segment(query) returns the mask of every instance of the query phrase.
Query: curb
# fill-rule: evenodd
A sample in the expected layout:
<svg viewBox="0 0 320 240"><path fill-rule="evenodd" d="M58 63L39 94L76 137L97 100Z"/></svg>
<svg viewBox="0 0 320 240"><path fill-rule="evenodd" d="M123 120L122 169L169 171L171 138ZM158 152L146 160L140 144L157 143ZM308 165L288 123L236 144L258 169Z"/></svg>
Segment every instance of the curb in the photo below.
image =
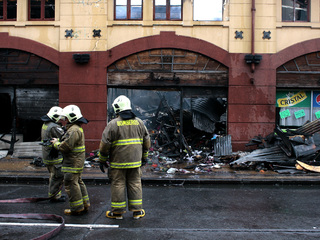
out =
<svg viewBox="0 0 320 240"><path fill-rule="evenodd" d="M307 179L303 178L276 178L278 179L270 178L258 179L250 178L224 179L220 178L210 179L196 179L180 178L182 179L174 178L167 179L163 178L142 178L142 185L171 185L175 186L194 185L215 185L219 184L232 185L230 184L237 185L320 185L320 178L312 177ZM0 183L13 184L48 184L50 178L42 176L5 176L0 176ZM106 185L110 184L110 180L104 177L93 178L87 177L83 177L84 182L89 185Z"/></svg>

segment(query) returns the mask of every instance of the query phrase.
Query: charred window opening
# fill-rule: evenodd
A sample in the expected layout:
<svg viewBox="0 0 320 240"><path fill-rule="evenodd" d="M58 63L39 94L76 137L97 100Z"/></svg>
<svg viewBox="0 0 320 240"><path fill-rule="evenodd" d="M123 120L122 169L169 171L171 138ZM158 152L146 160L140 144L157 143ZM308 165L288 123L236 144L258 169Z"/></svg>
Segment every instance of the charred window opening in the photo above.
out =
<svg viewBox="0 0 320 240"><path fill-rule="evenodd" d="M112 88L108 90L108 121L115 117L113 110L111 105L114 99L120 95L126 95L131 101L132 109L136 116L143 120L150 133L153 151L160 151L168 157L183 157L187 154L192 155L192 150L205 148L212 151L213 147L213 137L216 135L226 135L226 112L227 98L203 97L198 98L187 97L183 97L183 92L173 90L167 91L132 89L122 89Z"/></svg>
<svg viewBox="0 0 320 240"><path fill-rule="evenodd" d="M11 99L9 93L1 93L1 90L0 93L0 99L1 105L0 107L2 115L0 122L0 135L10 133L12 122L12 116L11 103Z"/></svg>
<svg viewBox="0 0 320 240"><path fill-rule="evenodd" d="M24 138L24 141L40 141L41 127L43 123L40 118L47 113L52 106L58 106L59 103L58 98L58 91L57 86L50 86L52 87L44 86L37 87L31 87L19 88L16 90L17 122L17 132L23 134Z"/></svg>
<svg viewBox="0 0 320 240"><path fill-rule="evenodd" d="M1 128L0 131L0 136L4 134L19 134L23 136L19 141L38 141L40 138L42 121L40 119L51 107L59 103L58 71L58 67L54 64L45 59L28 52L12 49L0 49L0 95L2 114L0 121Z"/></svg>
<svg viewBox="0 0 320 240"><path fill-rule="evenodd" d="M181 159L192 151L198 149L207 149L212 152L215 135L227 135L226 120L228 77L228 68L219 62L198 53L176 49L154 49L131 55L119 60L108 67L107 79L108 93L108 120L112 118L113 111L111 105L114 99L122 94L130 98L135 114L144 121L151 134L153 149L167 156Z"/></svg>

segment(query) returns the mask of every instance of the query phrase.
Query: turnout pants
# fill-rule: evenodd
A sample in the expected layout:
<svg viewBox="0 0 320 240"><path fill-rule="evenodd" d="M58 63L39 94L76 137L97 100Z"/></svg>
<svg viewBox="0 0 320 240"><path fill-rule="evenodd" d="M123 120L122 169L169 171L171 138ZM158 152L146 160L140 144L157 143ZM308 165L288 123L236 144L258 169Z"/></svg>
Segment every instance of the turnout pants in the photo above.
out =
<svg viewBox="0 0 320 240"><path fill-rule="evenodd" d="M121 169L111 168L109 177L111 178L111 211L115 213L120 213L120 214L125 212L127 207L127 197L128 199L128 207L129 211L138 211L142 209L142 190L141 177L142 175L140 167L139 168Z"/></svg>
<svg viewBox="0 0 320 240"><path fill-rule="evenodd" d="M61 165L46 165L47 168L50 174L49 179L49 189L48 196L51 197L54 195L55 195L54 199L59 199L61 196L61 190L64 180L64 175L61 171Z"/></svg>
<svg viewBox="0 0 320 240"><path fill-rule="evenodd" d="M65 190L67 194L69 199L69 203L71 211L81 211L85 208L83 207L88 207L90 204L87 189L81 177L81 173L64 173L65 186Z"/></svg>

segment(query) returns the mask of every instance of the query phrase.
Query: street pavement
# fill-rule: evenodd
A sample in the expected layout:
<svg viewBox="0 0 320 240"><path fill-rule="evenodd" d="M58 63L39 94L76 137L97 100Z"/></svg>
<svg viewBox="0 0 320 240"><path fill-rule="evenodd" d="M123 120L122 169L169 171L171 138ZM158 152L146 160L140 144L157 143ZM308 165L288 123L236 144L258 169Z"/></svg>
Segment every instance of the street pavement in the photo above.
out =
<svg viewBox="0 0 320 240"><path fill-rule="evenodd" d="M186 173L179 171L173 174L160 171L155 171L151 165L142 166L143 175L142 179L144 187L144 207L146 211L146 217L133 221L131 213L125 213L125 220L114 220L105 218L105 211L109 209L110 199L110 187L107 174L100 171L98 164L91 163L84 169L83 178L88 188L92 206L88 214L80 217L68 216L63 216L63 210L68 207L68 202L51 204L47 201L35 203L20 203L16 204L0 203L0 214L29 213L55 214L64 217L67 226L54 239L95 239L188 239L257 239L263 240L290 239L319 239L320 235L319 204L320 173L301 171L291 174L280 174L273 171L255 171L247 169L231 168L226 165L208 172ZM22 158L13 158L9 156L0 159L0 199L10 199L30 197L46 197L49 175L45 166L38 166L34 164L34 159ZM54 229L48 226L52 221L0 218L1 223L13 223L18 225L0 225L0 239L31 239ZM18 224L25 223L39 223L39 226L22 226ZM171 167L180 167L175 165Z"/></svg>
<svg viewBox="0 0 320 240"><path fill-rule="evenodd" d="M83 216L63 216L63 212L64 208L68 207L68 203L50 203L46 201L35 203L0 203L0 210L1 214L24 213L36 213L61 215L65 218L66 226L53 240L67 240L134 239L144 240L155 239L193 239L238 239L254 239L265 240L320 239L320 229L319 186L315 185L243 184L189 184L183 185L179 184L143 184L143 204L147 216L138 220L133 220L131 211L126 213L123 220L107 219L104 212L110 208L110 184L94 185L87 185L91 203L90 211ZM0 239L11 240L34 238L54 229L45 225L51 222L37 220L0 218ZM25 197L44 196L47 190L47 184L0 184L0 199ZM20 223L40 223L40 226L21 226ZM9 222L14 223L13 227L1 225Z"/></svg>
<svg viewBox="0 0 320 240"><path fill-rule="evenodd" d="M84 169L83 178L87 185L92 205L89 213L81 217L63 216L63 210L68 207L68 202L51 204L47 201L35 203L20 203L14 204L0 203L0 214L28 213L56 214L65 218L66 226L54 239L68 239L72 240L87 239L180 239L256 239L264 240L287 239L319 239L320 235L319 204L319 197L320 174L302 171L298 174L281 174L271 171L257 171L233 169L226 165L212 171L188 174L179 172L172 174L164 172L154 172L152 166L147 165L142 168L143 172L144 198L143 202L147 217L133 221L131 213L125 213L125 220L114 220L105 218L105 211L109 209L110 199L110 186L108 182L107 173L102 173L97 164L91 164ZM0 160L0 199L10 199L30 197L46 197L48 182L48 173L45 167L35 165L33 159L24 159L5 157ZM8 226L0 225L0 239L10 240L17 239L31 239L54 229L44 225L53 222L36 220L0 218L1 223L40 223L40 226Z"/></svg>

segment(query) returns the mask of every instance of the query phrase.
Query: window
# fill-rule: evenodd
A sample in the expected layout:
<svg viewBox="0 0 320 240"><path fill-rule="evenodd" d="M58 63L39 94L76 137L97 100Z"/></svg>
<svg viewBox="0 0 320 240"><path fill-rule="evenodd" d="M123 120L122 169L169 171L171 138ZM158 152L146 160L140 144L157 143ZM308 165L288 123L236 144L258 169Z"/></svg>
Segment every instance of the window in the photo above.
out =
<svg viewBox="0 0 320 240"><path fill-rule="evenodd" d="M115 0L115 16L115 20L142 20L142 0Z"/></svg>
<svg viewBox="0 0 320 240"><path fill-rule="evenodd" d="M302 21L304 22L309 21L309 0L282 0L282 21L289 21L293 22L298 21Z"/></svg>
<svg viewBox="0 0 320 240"><path fill-rule="evenodd" d="M182 20L182 1L180 0L154 0L154 20Z"/></svg>
<svg viewBox="0 0 320 240"><path fill-rule="evenodd" d="M194 15L193 17L194 21L222 21L222 1L224 0L194 0Z"/></svg>
<svg viewBox="0 0 320 240"><path fill-rule="evenodd" d="M5 21L16 20L17 12L17 0L0 0L0 21Z"/></svg>
<svg viewBox="0 0 320 240"><path fill-rule="evenodd" d="M55 0L29 0L29 20L54 20L55 16Z"/></svg>
<svg viewBox="0 0 320 240"><path fill-rule="evenodd" d="M319 104L317 103L319 96L320 91L304 91L306 90L278 90L276 93L277 120L277 124L282 127L295 128L303 125L308 121L312 121L318 118L319 110Z"/></svg>

